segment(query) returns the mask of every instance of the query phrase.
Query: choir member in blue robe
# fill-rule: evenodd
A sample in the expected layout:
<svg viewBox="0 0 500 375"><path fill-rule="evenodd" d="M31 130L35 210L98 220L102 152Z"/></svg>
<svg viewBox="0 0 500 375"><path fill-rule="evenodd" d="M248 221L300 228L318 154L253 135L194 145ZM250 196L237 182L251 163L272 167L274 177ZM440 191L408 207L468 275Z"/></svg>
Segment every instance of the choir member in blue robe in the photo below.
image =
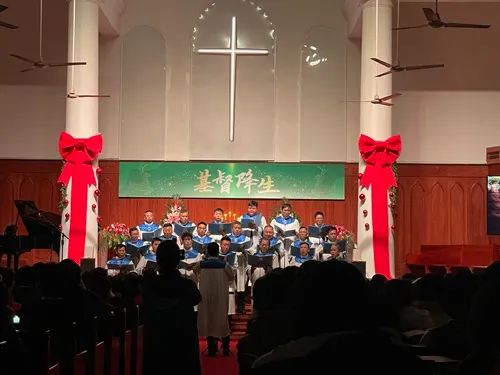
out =
<svg viewBox="0 0 500 375"><path fill-rule="evenodd" d="M124 242L125 245L130 244L131 244L139 248L149 244L149 242L147 241L143 241L140 237L140 233L138 229L134 227L129 229L129 233L130 239Z"/></svg>
<svg viewBox="0 0 500 375"><path fill-rule="evenodd" d="M292 209L290 204L286 203L281 206L281 214L277 216L272 220L270 225L272 226L276 234L282 238L282 240L288 239L293 241L297 234L300 227L300 223L295 217L291 215ZM289 249L285 249L286 256L282 257L281 263L280 267L285 268L288 264L288 259L290 258Z"/></svg>
<svg viewBox="0 0 500 375"><path fill-rule="evenodd" d="M154 223L154 215L152 211L150 210L146 210L144 214L144 222L138 225L137 228L139 230L140 234L140 238L142 238L142 233L145 232L152 232L156 231L162 227L158 224Z"/></svg>
<svg viewBox="0 0 500 375"><path fill-rule="evenodd" d="M177 236L173 235L173 225L170 223L166 223L164 224L163 225L163 234L159 237L161 241L172 240L177 242Z"/></svg>
<svg viewBox="0 0 500 375"><path fill-rule="evenodd" d="M293 247L300 248L300 244L304 242L307 242L310 248L311 248L315 247L315 246L308 236L308 231L307 227L303 226L301 226L298 233L297 238L292 244ZM319 256L316 252L319 251L316 246L315 252L315 259Z"/></svg>
<svg viewBox="0 0 500 375"><path fill-rule="evenodd" d="M299 250L300 254L294 257L293 257L290 263L290 266L294 266L299 267L303 264L308 261L313 260L313 257L309 255L309 251L310 247L308 243L304 242L300 244Z"/></svg>
<svg viewBox="0 0 500 375"><path fill-rule="evenodd" d="M252 286L255 284L256 280L263 276L270 271L275 268L279 268L279 264L278 257L277 253L272 251L270 245L270 240L265 238L261 238L259 245L255 248L255 252L251 255L262 257L273 257L271 269L265 269L261 267L258 267L252 270L251 276L251 280Z"/></svg>
<svg viewBox="0 0 500 375"><path fill-rule="evenodd" d="M214 211L213 216L213 220L210 224L223 224L224 222L224 212L222 208L215 208ZM210 238L211 237L213 241L220 242L220 241L223 236L221 233L209 233Z"/></svg>
<svg viewBox="0 0 500 375"><path fill-rule="evenodd" d="M159 245L162 241L158 238L154 238L152 242L149 250L139 261L136 267L136 271L138 274L142 274L148 262L152 262L156 263L156 252Z"/></svg>
<svg viewBox="0 0 500 375"><path fill-rule="evenodd" d="M321 243L322 242L322 238L321 234L323 229L326 230L328 226L324 222L324 216L323 212L320 211L316 211L314 215L314 223L310 226L318 228L320 234L319 237L314 237L310 236L309 240L315 245L317 245Z"/></svg>
<svg viewBox="0 0 500 375"><path fill-rule="evenodd" d="M174 224L174 232L179 235L179 246L182 247L182 233L187 232L194 234L195 224L189 220L189 213L187 209L183 208L180 212L179 217L179 221Z"/></svg>
<svg viewBox="0 0 500 375"><path fill-rule="evenodd" d="M110 269L109 265L110 266L126 267L129 268L129 272L134 270L134 265L131 259L127 256L126 251L126 246L123 244L118 244L115 250L115 256L111 259L107 261L108 275L110 276L114 276L120 273L120 269Z"/></svg>
<svg viewBox="0 0 500 375"><path fill-rule="evenodd" d="M182 241L182 245L181 249L185 250L184 251L184 259L180 262L186 263L189 265L194 267L196 263L199 263L202 259L202 255L196 250L192 246L192 237L191 233L186 232L181 237ZM189 278L198 285L198 279L196 274L193 269L180 268L180 272L184 277Z"/></svg>
<svg viewBox="0 0 500 375"><path fill-rule="evenodd" d="M197 224L196 233L197 234L193 236L193 241L195 241L204 245L208 244L209 243L214 242L212 238L211 237L207 235L207 225L206 223L202 221Z"/></svg>
<svg viewBox="0 0 500 375"><path fill-rule="evenodd" d="M250 200L247 205L247 212L239 218L240 223L243 220L251 220L254 222L255 228L251 228L249 229L245 228L244 231L245 235L251 237L256 234L251 234L252 230L258 230L258 235L262 235L263 229L267 224L266 218L258 211L258 202L255 200Z"/></svg>

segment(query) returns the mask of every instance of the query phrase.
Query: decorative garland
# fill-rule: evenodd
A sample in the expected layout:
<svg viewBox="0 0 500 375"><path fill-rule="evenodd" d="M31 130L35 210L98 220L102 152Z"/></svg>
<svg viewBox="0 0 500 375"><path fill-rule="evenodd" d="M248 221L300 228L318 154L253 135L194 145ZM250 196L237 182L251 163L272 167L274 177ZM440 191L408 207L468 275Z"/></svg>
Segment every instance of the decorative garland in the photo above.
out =
<svg viewBox="0 0 500 375"><path fill-rule="evenodd" d="M397 202L397 191L398 187L396 186L392 186L389 190L390 207L393 218L396 214ZM398 173L398 165L395 161L392 165L392 171L397 185L399 176ZM395 229L394 224L392 229Z"/></svg>
<svg viewBox="0 0 500 375"><path fill-rule="evenodd" d="M167 200L166 210L162 218L162 223L174 223L178 222L180 218L180 214L181 210L185 208L185 205L179 194L174 194L171 199Z"/></svg>

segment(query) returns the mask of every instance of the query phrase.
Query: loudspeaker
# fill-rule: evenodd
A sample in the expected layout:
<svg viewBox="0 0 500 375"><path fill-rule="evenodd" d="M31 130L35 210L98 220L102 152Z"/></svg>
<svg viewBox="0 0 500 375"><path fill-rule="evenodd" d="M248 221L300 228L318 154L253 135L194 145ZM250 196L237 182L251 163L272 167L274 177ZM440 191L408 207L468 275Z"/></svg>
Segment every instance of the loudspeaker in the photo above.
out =
<svg viewBox="0 0 500 375"><path fill-rule="evenodd" d="M80 263L81 272L83 273L84 272L93 270L96 268L95 265L95 258L81 258Z"/></svg>

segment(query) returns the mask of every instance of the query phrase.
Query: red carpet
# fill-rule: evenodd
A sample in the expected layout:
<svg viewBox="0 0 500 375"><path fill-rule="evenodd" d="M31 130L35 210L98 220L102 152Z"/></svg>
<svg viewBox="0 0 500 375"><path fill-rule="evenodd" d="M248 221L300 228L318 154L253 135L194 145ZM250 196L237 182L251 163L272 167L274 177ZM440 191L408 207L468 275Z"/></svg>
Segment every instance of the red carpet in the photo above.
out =
<svg viewBox="0 0 500 375"><path fill-rule="evenodd" d="M237 341L231 339L230 345L231 355L227 357L222 356L222 351L218 352L216 357L207 357L207 345L205 340L200 340L200 349L201 353L200 355L201 361L202 375L238 375L239 371L237 360L236 349Z"/></svg>

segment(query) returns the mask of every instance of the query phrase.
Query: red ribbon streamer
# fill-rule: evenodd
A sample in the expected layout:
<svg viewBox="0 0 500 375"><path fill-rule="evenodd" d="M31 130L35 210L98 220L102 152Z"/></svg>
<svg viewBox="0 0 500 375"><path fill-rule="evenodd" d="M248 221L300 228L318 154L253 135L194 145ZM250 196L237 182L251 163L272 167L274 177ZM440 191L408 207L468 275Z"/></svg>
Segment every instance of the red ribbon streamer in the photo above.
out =
<svg viewBox="0 0 500 375"><path fill-rule="evenodd" d="M368 136L361 134L358 141L358 145L361 156L367 165L360 181L361 186L367 188L372 187L372 220L374 261L375 273L382 274L391 279L390 265L389 242L389 232L387 190L393 186L398 186L392 171L392 164L396 161L400 154L402 147L400 135L392 136L384 141L376 141Z"/></svg>
<svg viewBox="0 0 500 375"><path fill-rule="evenodd" d="M70 201L70 226L68 250L68 257L79 264L85 253L87 210L87 200L88 188L92 185L96 186L96 178L92 165L92 161L97 158L102 149L102 135L100 134L87 138L74 138L69 134L65 132L61 132L58 145L60 154L65 162L63 169L58 179L59 182L67 186L71 178L72 182Z"/></svg>

